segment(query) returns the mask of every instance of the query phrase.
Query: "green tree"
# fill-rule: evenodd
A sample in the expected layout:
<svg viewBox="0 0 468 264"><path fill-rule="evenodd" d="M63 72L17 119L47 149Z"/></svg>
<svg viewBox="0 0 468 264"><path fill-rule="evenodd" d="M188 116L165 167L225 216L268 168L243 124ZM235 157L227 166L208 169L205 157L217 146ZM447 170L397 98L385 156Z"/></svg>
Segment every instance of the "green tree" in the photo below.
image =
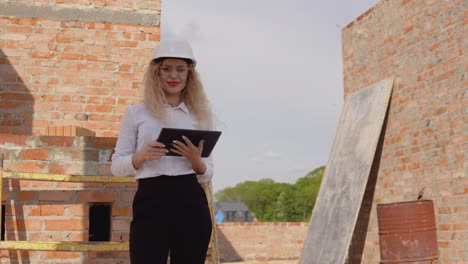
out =
<svg viewBox="0 0 468 264"><path fill-rule="evenodd" d="M295 186L297 187L297 191L295 193L297 196L295 200L297 204L296 205L297 212L300 212L302 217L302 221L308 221L312 212L319 191L325 167L323 166L316 169L309 173L305 176L297 180Z"/></svg>
<svg viewBox="0 0 468 264"><path fill-rule="evenodd" d="M287 205L285 201L286 201L286 192L284 191L280 193L280 194L277 198L276 203L276 207L274 212L273 221L285 221L287 218L287 212L286 207Z"/></svg>
<svg viewBox="0 0 468 264"><path fill-rule="evenodd" d="M310 217L319 190L325 167L323 166L312 171L305 176L297 180L295 184L282 183L278 183L271 179L264 179L257 181L246 181L238 184L234 187L229 187L219 191L214 195L217 201L243 201L259 221L308 221Z"/></svg>

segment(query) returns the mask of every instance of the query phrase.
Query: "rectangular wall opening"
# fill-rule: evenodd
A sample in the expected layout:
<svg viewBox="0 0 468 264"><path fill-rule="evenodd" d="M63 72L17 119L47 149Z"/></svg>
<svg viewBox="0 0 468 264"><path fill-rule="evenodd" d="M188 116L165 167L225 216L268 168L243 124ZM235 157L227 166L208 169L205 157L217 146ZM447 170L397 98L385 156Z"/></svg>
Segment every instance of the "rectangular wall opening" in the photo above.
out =
<svg viewBox="0 0 468 264"><path fill-rule="evenodd" d="M2 209L1 207L2 212L1 217L1 235L0 239L1 241L5 241L5 234L6 230L5 221L5 217L6 213L5 215L6 206L2 204Z"/></svg>
<svg viewBox="0 0 468 264"><path fill-rule="evenodd" d="M95 203L90 205L89 212L89 241L110 241L111 237L111 204Z"/></svg>

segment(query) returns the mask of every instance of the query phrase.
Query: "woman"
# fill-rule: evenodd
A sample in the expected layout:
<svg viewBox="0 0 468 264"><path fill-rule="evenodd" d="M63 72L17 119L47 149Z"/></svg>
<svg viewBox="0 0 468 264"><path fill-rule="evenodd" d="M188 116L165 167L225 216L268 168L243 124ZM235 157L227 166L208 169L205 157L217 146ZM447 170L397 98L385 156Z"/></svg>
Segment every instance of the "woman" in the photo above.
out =
<svg viewBox="0 0 468 264"><path fill-rule="evenodd" d="M130 256L132 264L166 264L169 251L171 263L184 264L204 263L212 229L211 217L204 190L199 183L209 181L213 174L212 157L202 158L203 141L195 147L186 137L183 142L175 141L171 147L155 141L163 127L169 127L191 129L212 129L212 115L207 98L195 68L196 63L191 46L184 40L161 40L154 53L145 75L143 102L137 105L129 106L123 118L111 167L113 174L117 176L134 175L138 183L138 189L133 200L133 217L130 228ZM182 156L165 156L169 149Z"/></svg>

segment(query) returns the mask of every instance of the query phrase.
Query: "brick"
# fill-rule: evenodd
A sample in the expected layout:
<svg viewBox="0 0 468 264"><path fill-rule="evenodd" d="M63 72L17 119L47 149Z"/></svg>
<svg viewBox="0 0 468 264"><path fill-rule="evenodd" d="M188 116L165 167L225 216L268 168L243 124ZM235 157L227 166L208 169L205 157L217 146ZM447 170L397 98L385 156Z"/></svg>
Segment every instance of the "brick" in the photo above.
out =
<svg viewBox="0 0 468 264"><path fill-rule="evenodd" d="M107 192L87 191L81 191L83 192L79 192L77 201L80 202L111 202L116 201L118 196L117 193L113 192Z"/></svg>
<svg viewBox="0 0 468 264"><path fill-rule="evenodd" d="M132 202L135 194L135 191L125 191L120 193L120 200L124 202Z"/></svg>
<svg viewBox="0 0 468 264"><path fill-rule="evenodd" d="M127 216L129 217L132 216L132 211L131 206L127 205L128 206L113 206L112 211L112 217L116 217Z"/></svg>
<svg viewBox="0 0 468 264"><path fill-rule="evenodd" d="M71 125L66 126L48 127L47 126L45 136L94 136L95 134L94 132L88 129L82 127Z"/></svg>
<svg viewBox="0 0 468 264"><path fill-rule="evenodd" d="M124 219L126 220L120 219L116 219L112 221L112 230L129 230L130 224L130 219Z"/></svg>
<svg viewBox="0 0 468 264"><path fill-rule="evenodd" d="M44 137L40 137L40 142L39 147L69 147L73 146L74 140L74 138L70 137L64 137L52 136L48 137L46 136Z"/></svg>
<svg viewBox="0 0 468 264"><path fill-rule="evenodd" d="M450 214L452 211L450 207L445 207L447 208L438 208L438 213L441 214Z"/></svg>
<svg viewBox="0 0 468 264"><path fill-rule="evenodd" d="M45 220L45 231L65 231L63 230L72 231L76 231L85 230L89 227L87 221L81 220Z"/></svg>
<svg viewBox="0 0 468 264"><path fill-rule="evenodd" d="M68 191L42 191L40 192L39 193L38 200L41 201L71 201L71 200L74 195L72 192Z"/></svg>
<svg viewBox="0 0 468 264"><path fill-rule="evenodd" d="M44 160L42 161L48 160L48 155L49 151L46 149L25 149L20 152L20 157L24 160Z"/></svg>
<svg viewBox="0 0 468 264"><path fill-rule="evenodd" d="M42 229L42 222L40 221L34 220L14 219L16 220L6 220L5 222L5 226L6 230L27 231L29 232L34 231L41 231Z"/></svg>
<svg viewBox="0 0 468 264"><path fill-rule="evenodd" d="M56 186L56 182L48 181L30 181L29 184L30 185L32 189L37 189L41 190L54 189Z"/></svg>
<svg viewBox="0 0 468 264"><path fill-rule="evenodd" d="M18 41L22 41L26 40L27 36L23 34L17 33L4 33L0 34L0 40L7 40Z"/></svg>
<svg viewBox="0 0 468 264"><path fill-rule="evenodd" d="M83 253L77 252L43 252L42 255L44 259L66 259L77 258L78 261Z"/></svg>
<svg viewBox="0 0 468 264"><path fill-rule="evenodd" d="M79 204L75 205L70 205L66 208L68 208L68 211L72 217L88 217L89 215L89 205L87 204Z"/></svg>
<svg viewBox="0 0 468 264"><path fill-rule="evenodd" d="M100 164L98 167L98 175L108 176L112 176L113 175L111 171L110 170L110 164Z"/></svg>
<svg viewBox="0 0 468 264"><path fill-rule="evenodd" d="M11 143L20 146L24 146L26 145L26 141L28 137L29 136L23 135L4 134L2 134L0 132L0 144Z"/></svg>
<svg viewBox="0 0 468 264"><path fill-rule="evenodd" d="M44 163L28 161L20 161L14 162L12 160L6 168L14 172L36 173L43 173L46 167L46 164Z"/></svg>
<svg viewBox="0 0 468 264"><path fill-rule="evenodd" d="M65 205L39 205L31 208L31 210L29 216L60 216L64 215L65 207Z"/></svg>
<svg viewBox="0 0 468 264"><path fill-rule="evenodd" d="M49 173L54 174L64 174L66 170L66 166L64 165L54 163L50 163L49 166Z"/></svg>

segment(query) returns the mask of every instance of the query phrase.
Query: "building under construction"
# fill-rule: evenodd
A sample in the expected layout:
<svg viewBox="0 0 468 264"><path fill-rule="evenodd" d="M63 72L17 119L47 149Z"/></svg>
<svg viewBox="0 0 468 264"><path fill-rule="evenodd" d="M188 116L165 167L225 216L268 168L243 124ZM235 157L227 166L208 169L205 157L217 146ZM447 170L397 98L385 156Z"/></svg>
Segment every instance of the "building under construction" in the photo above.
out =
<svg viewBox="0 0 468 264"><path fill-rule="evenodd" d="M157 0L97 0L93 1L59 0L28 1L20 0L6 0L0 2L0 152L2 156L2 221L0 249L1 263L128 263L128 243L132 201L136 186L131 177L112 177L109 170L110 161L121 119L127 105L139 103L138 91L146 64L160 35L161 2ZM370 162L371 168L361 183L362 192L356 202L356 218L346 223L350 231L342 234L344 247L335 249L343 251L348 263L404 263L408 262L458 264L468 262L468 151L467 49L466 0L383 0L342 29L345 102L353 95L383 80L392 80L391 92ZM306 223L220 223L215 228L206 263L245 261L289 260L293 262L314 263L304 251L308 250L307 238L315 230ZM406 245L399 252L406 254L396 258L386 254L399 245L392 244L389 249L383 246L385 232L379 229L379 206L429 200L433 205L428 217L435 221L427 231L435 232L425 240L431 249L405 252ZM328 166L323 179L334 173ZM328 191L322 188L320 196ZM211 197L210 185L206 189Z"/></svg>

